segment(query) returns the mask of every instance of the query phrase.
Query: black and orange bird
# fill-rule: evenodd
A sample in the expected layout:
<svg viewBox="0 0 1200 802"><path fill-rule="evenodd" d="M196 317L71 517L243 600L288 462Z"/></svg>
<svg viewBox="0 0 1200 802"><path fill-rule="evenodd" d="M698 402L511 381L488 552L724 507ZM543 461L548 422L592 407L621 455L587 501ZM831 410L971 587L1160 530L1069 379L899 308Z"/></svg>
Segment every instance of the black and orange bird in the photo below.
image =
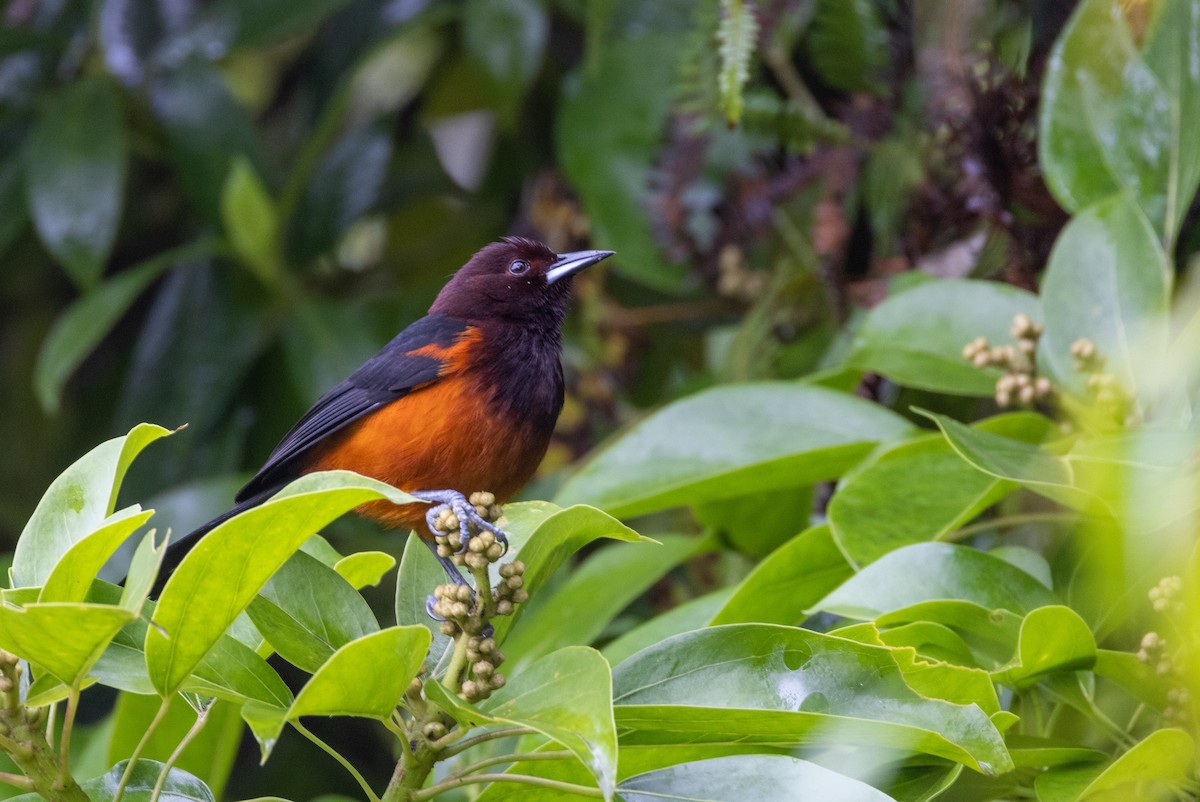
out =
<svg viewBox="0 0 1200 802"><path fill-rule="evenodd" d="M346 469L390 484L432 504L397 505L383 501L367 503L355 511L390 528L411 528L432 546L429 520L446 505L454 510L464 530L469 520L503 535L477 516L464 494L489 489L502 504L529 480L545 454L565 396L560 358L562 325L574 274L612 255L612 251L594 250L557 254L540 242L509 236L478 251L445 285L425 316L407 327L344 381L325 393L289 430L254 477L236 494L234 507L171 545L166 570L177 564L188 547L217 524L262 503L300 475L323 470ZM451 579L463 581L450 559L438 557Z"/></svg>

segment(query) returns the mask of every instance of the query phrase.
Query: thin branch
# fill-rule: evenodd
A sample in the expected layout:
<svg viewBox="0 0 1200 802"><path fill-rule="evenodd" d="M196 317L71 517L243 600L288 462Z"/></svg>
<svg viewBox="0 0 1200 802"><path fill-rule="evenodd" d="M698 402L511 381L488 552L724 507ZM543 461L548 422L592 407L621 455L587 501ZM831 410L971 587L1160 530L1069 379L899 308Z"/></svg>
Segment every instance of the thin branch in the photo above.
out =
<svg viewBox="0 0 1200 802"><path fill-rule="evenodd" d="M374 792L361 773L338 752L314 734L301 725L300 721L291 721L292 726L299 732L341 764L355 779L371 802L381 802L380 798Z"/></svg>
<svg viewBox="0 0 1200 802"><path fill-rule="evenodd" d="M0 782L27 791L31 791L35 790L35 786L32 780L22 775L5 772L0 772Z"/></svg>
<svg viewBox="0 0 1200 802"><path fill-rule="evenodd" d="M510 727L486 732L479 735L464 739L442 748L440 743L434 745L439 748L439 754L443 759L452 757L482 743L507 737L517 737L536 733L538 731L528 727Z"/></svg>
<svg viewBox="0 0 1200 802"><path fill-rule="evenodd" d="M497 782L507 782L534 786L592 798L603 798L603 793L597 788L532 776L500 773L502 774L485 774L449 779L416 792L413 798L419 802L430 799L442 792L467 785Z"/></svg>
<svg viewBox="0 0 1200 802"><path fill-rule="evenodd" d="M161 723L169 709L173 696L169 696L164 699L146 731L130 756L125 770L118 784L116 792L113 798L113 802L121 802L125 790L140 756L153 734Z"/></svg>
<svg viewBox="0 0 1200 802"><path fill-rule="evenodd" d="M59 748L60 754L60 765L59 772L60 782L67 783L70 778L70 744L81 692L77 686L70 687L64 716Z"/></svg>
<svg viewBox="0 0 1200 802"><path fill-rule="evenodd" d="M998 528L1016 526L1028 523L1046 523L1067 522L1078 519L1078 515L1073 513L1044 512L1035 513L1016 514L994 518L974 523L960 528L946 537L945 540L955 540L967 537L985 531Z"/></svg>
<svg viewBox="0 0 1200 802"><path fill-rule="evenodd" d="M466 765L450 774L448 778L467 776L489 766L507 763L516 763L526 761L562 760L574 757L574 753L568 750L519 753L489 757Z"/></svg>
<svg viewBox="0 0 1200 802"><path fill-rule="evenodd" d="M188 745L203 728L207 721L212 706L211 704L199 713L194 723L173 751L163 766L152 792L150 802L157 802L159 799L172 768Z"/></svg>

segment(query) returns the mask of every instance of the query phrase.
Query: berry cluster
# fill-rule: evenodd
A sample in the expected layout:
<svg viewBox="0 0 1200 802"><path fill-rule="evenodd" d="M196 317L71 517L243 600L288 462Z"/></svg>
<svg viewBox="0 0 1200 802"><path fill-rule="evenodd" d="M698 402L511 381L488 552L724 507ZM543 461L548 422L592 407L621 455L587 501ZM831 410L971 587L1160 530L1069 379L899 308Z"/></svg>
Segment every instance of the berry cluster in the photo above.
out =
<svg viewBox="0 0 1200 802"><path fill-rule="evenodd" d="M434 521L434 532L438 555L451 558L456 565L477 569L499 560L504 555L504 544L498 542L492 532L485 530L481 532L473 532L464 551L459 517L448 507L441 511ZM503 512L493 493L481 491L472 494L468 499L479 516L489 522L496 522Z"/></svg>
<svg viewBox="0 0 1200 802"><path fill-rule="evenodd" d="M475 635L468 640L466 657L471 669L472 679L463 682L460 695L469 702L479 701L488 697L493 691L505 686L505 676L496 672L496 668L506 659L503 652L498 648L494 639L490 637L482 637Z"/></svg>
<svg viewBox="0 0 1200 802"><path fill-rule="evenodd" d="M1037 402L1047 399L1053 394L1053 388L1048 378L1038 375L1034 356L1044 328L1024 313L1018 313L1014 318L1011 332L1017 345L991 346L986 338L978 337L966 345L962 352L963 357L979 368L1000 367L1005 371L996 382L995 401L999 407L1008 407L1017 404L1024 406L1032 406Z"/></svg>

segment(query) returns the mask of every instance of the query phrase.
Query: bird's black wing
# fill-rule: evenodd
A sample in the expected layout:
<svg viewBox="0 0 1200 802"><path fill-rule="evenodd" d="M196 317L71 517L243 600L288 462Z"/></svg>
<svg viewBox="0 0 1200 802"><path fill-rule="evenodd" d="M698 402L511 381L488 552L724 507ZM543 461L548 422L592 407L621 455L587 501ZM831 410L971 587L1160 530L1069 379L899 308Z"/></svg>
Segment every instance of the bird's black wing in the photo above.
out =
<svg viewBox="0 0 1200 802"><path fill-rule="evenodd" d="M282 439L258 473L237 493L236 500L242 502L280 488L297 475L296 464L314 445L367 414L439 378L445 364L434 355L413 353L429 347L448 348L467 330L467 322L454 318L437 314L424 317L405 329L353 374L321 397Z"/></svg>

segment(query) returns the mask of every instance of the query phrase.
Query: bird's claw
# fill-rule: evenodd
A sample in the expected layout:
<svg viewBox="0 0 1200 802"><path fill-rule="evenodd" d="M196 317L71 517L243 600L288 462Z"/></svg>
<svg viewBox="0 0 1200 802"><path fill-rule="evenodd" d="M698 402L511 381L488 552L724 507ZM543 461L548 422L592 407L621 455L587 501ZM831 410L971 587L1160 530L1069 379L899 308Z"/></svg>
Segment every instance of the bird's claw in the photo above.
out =
<svg viewBox="0 0 1200 802"><path fill-rule="evenodd" d="M434 594L428 594L425 607L428 617L434 621L441 622L446 620L445 618L437 614L434 609L437 599Z"/></svg>
<svg viewBox="0 0 1200 802"><path fill-rule="evenodd" d="M461 544L459 551L464 554L468 549L472 523L477 529L489 531L501 545L504 552L508 550L509 543L506 531L479 515L474 506L464 495L456 491L423 491L410 493L415 497L436 503L426 511L426 520L431 533L437 533L436 521L445 509L450 509L458 520Z"/></svg>

